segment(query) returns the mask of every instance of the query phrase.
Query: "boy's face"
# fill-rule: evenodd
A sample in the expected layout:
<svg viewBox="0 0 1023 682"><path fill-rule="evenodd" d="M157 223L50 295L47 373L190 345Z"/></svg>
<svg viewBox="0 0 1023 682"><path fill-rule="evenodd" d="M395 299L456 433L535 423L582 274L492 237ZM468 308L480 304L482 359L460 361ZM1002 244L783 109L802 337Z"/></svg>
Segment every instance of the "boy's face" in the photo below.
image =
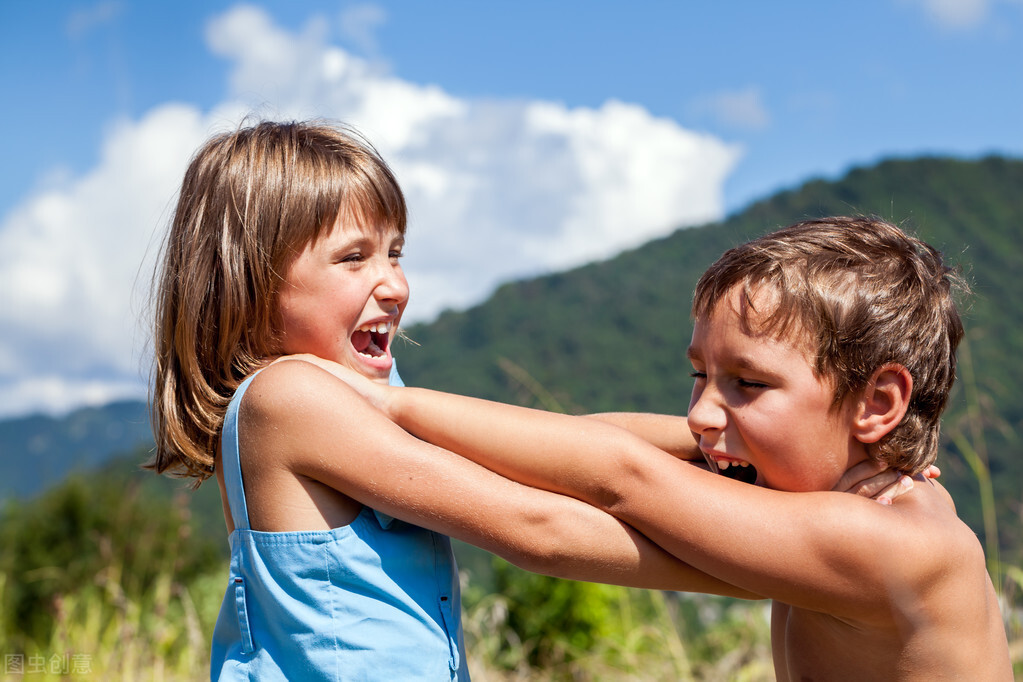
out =
<svg viewBox="0 0 1023 682"><path fill-rule="evenodd" d="M281 349L284 354L310 353L346 366L373 380L387 382L392 365L391 343L409 296L409 288L399 262L404 242L398 231L343 225L339 220L329 232L305 247L288 269L278 297Z"/></svg>
<svg viewBox="0 0 1023 682"><path fill-rule="evenodd" d="M831 490L847 468L867 458L866 448L851 435L853 399L833 408L833 385L815 376L808 353L793 338L780 339L770 334L759 334L744 327L737 312L741 299L738 287L732 289L724 300L718 302L708 319L697 319L689 352L695 379L688 415L689 425L706 457L723 467L747 463L758 470L757 484L776 489L791 491ZM753 303L762 310L772 302L770 292L761 291ZM797 329L789 335L797 339L801 332Z"/></svg>

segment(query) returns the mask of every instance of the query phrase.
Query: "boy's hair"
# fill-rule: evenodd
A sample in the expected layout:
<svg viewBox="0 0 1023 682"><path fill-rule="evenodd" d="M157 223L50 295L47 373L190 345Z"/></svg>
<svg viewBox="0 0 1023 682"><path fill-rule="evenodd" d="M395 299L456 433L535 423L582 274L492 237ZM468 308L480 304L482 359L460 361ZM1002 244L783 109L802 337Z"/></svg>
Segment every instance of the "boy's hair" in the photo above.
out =
<svg viewBox="0 0 1023 682"><path fill-rule="evenodd" d="M150 409L156 444L155 456L145 466L159 473L196 477L196 486L213 473L217 443L229 399L242 380L277 352L275 314L278 290L289 266L308 243L327 233L337 221L405 232L406 206L402 192L391 170L369 143L350 129L319 122L261 122L210 138L197 152L187 168L154 283L154 367Z"/></svg>
<svg viewBox="0 0 1023 682"><path fill-rule="evenodd" d="M883 220L860 217L833 217L796 223L728 251L706 271L697 284L692 310L693 318L706 318L733 287L742 286L743 304L739 313L744 325L753 330L750 313L758 288L770 292L771 310L753 310L757 333L768 333L787 338L803 338L811 356L815 375L834 381L836 406L847 396L865 388L873 373L889 362L906 366L914 381L908 409L902 422L871 450L872 457L896 469L916 473L935 461L941 416L955 378L955 351L964 331L952 295L957 288L967 292L967 285L955 270L943 264L940 252Z"/></svg>

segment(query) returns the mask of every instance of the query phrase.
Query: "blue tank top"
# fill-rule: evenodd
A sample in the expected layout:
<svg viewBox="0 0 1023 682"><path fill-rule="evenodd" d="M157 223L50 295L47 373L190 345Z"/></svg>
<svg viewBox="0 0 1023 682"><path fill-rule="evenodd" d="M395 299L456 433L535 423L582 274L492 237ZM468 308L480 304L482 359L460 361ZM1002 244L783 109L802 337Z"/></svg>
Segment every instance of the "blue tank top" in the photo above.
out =
<svg viewBox="0 0 1023 682"><path fill-rule="evenodd" d="M364 507L353 523L327 531L261 532L249 528L238 446L238 410L252 376L239 386L229 405L223 426L221 457L227 495L235 530L230 535L231 560L228 586L214 630L211 659L211 680L229 680L446 681L469 682L464 652L457 570L448 538ZM390 383L402 385L393 371Z"/></svg>

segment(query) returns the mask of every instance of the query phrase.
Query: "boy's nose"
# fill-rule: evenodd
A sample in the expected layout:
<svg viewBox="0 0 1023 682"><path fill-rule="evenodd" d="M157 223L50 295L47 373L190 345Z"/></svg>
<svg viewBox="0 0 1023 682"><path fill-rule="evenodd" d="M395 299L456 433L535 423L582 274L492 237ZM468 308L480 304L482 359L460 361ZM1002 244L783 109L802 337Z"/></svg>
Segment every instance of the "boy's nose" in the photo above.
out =
<svg viewBox="0 0 1023 682"><path fill-rule="evenodd" d="M694 386L688 412L688 423L691 430L701 434L711 430L720 430L725 428L725 413L720 404L720 393L704 380L704 386Z"/></svg>

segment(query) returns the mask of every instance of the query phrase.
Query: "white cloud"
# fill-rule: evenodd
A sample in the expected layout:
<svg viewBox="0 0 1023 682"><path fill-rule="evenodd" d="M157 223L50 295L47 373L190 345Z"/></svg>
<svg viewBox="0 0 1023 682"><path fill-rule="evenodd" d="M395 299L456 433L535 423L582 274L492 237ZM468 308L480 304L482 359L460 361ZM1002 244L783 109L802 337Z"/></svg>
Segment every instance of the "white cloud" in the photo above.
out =
<svg viewBox="0 0 1023 682"><path fill-rule="evenodd" d="M902 0L907 2L918 5L923 9L927 17L936 24L946 29L963 30L976 27L987 21L991 16L993 5L999 0ZM1020 0L1000 0L1004 4L1023 5Z"/></svg>
<svg viewBox="0 0 1023 682"><path fill-rule="evenodd" d="M239 6L211 21L206 35L210 49L232 61L231 91L213 112L175 103L154 108L138 120L123 120L108 132L99 164L83 176L68 178L25 200L0 222L0 414L56 409L143 392L148 330L139 327L156 251L188 156L212 132L233 126L248 112L292 118L325 117L346 121L361 129L393 165L408 195L411 214L407 269L414 291L408 319L427 319L446 307L459 307L480 301L501 281L606 257L682 226L719 218L723 210L721 188L739 152L711 137L684 130L671 120L655 118L640 106L611 101L596 109L570 109L552 102L475 101L455 98L438 87L409 83L330 44L326 22L315 19L297 34L280 28L258 9Z"/></svg>
<svg viewBox="0 0 1023 682"><path fill-rule="evenodd" d="M767 128L770 123L770 116L763 102L759 88L749 87L743 89L719 92L696 98L689 107L694 116L708 116L723 125L735 129L749 131L758 131Z"/></svg>
<svg viewBox="0 0 1023 682"><path fill-rule="evenodd" d="M376 29L387 21L387 13L382 7L372 4L359 4L345 7L340 16L340 25L342 36L349 40L367 56L376 56L379 51L375 33Z"/></svg>

